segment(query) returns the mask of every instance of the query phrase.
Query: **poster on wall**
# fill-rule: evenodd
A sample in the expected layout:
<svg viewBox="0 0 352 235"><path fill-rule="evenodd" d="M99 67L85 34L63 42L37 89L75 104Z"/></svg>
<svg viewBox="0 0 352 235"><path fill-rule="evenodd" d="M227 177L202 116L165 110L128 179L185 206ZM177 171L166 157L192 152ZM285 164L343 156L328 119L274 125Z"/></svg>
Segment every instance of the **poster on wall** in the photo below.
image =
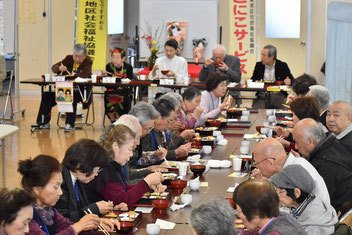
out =
<svg viewBox="0 0 352 235"><path fill-rule="evenodd" d="M241 63L241 67L242 77L248 78L252 75L247 72L252 70L255 66L256 60L256 51L255 40L256 36L255 15L255 0L235 0L231 3L233 7L230 7L231 25L230 29L232 33L230 40L230 44L229 53L239 58Z"/></svg>
<svg viewBox="0 0 352 235"><path fill-rule="evenodd" d="M171 21L173 22L166 22L166 27L168 35L168 40L171 39L175 39L178 43L178 48L177 55L181 55L183 50L186 38L186 34L188 25L188 22L184 21L180 22L176 21Z"/></svg>
<svg viewBox="0 0 352 235"><path fill-rule="evenodd" d="M74 100L73 95L73 83L71 82L57 82L55 83L56 91L56 100L58 107L58 111L61 112L67 112L72 113L73 111L73 107L72 105Z"/></svg>
<svg viewBox="0 0 352 235"><path fill-rule="evenodd" d="M87 54L93 61L93 70L101 70L105 68L106 58L107 27L107 4L105 0L79 0L79 7L77 25L77 43L84 44L87 48Z"/></svg>

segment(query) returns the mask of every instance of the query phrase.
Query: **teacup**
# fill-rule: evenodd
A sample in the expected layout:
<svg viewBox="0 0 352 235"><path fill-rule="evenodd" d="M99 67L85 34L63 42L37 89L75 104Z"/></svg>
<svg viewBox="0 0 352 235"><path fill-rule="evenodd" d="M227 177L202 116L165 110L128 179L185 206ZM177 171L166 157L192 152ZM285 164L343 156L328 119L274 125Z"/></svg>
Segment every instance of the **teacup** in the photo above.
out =
<svg viewBox="0 0 352 235"><path fill-rule="evenodd" d="M268 116L268 121L271 122L276 122L276 116L272 115L273 116Z"/></svg>
<svg viewBox="0 0 352 235"><path fill-rule="evenodd" d="M202 149L204 154L208 155L209 154L212 152L212 147L208 145L204 145Z"/></svg>
<svg viewBox="0 0 352 235"><path fill-rule="evenodd" d="M244 155L248 154L249 152L249 146L241 146L240 149L240 153Z"/></svg>
<svg viewBox="0 0 352 235"><path fill-rule="evenodd" d="M197 177L196 179L192 180L189 181L189 185L191 189L191 190L195 191L199 189L200 187L200 181Z"/></svg>
<svg viewBox="0 0 352 235"><path fill-rule="evenodd" d="M147 234L150 235L158 235L160 232L160 225L156 224L147 224L146 229Z"/></svg>
<svg viewBox="0 0 352 235"><path fill-rule="evenodd" d="M247 116L242 115L240 119L242 121L248 121L249 119L249 117Z"/></svg>
<svg viewBox="0 0 352 235"><path fill-rule="evenodd" d="M261 134L266 135L269 133L269 128L263 127L260 129Z"/></svg>
<svg viewBox="0 0 352 235"><path fill-rule="evenodd" d="M222 134L221 131L213 131L213 136L218 136Z"/></svg>
<svg viewBox="0 0 352 235"><path fill-rule="evenodd" d="M269 116L273 115L274 112L273 111L275 110L269 109L266 110L266 115Z"/></svg>
<svg viewBox="0 0 352 235"><path fill-rule="evenodd" d="M245 116L249 116L250 115L250 111L246 110L244 110L243 112L242 110L242 115Z"/></svg>
<svg viewBox="0 0 352 235"><path fill-rule="evenodd" d="M216 137L216 139L218 142L224 139L224 136L222 135L220 135Z"/></svg>
<svg viewBox="0 0 352 235"><path fill-rule="evenodd" d="M250 141L242 141L241 144L241 146L250 146Z"/></svg>

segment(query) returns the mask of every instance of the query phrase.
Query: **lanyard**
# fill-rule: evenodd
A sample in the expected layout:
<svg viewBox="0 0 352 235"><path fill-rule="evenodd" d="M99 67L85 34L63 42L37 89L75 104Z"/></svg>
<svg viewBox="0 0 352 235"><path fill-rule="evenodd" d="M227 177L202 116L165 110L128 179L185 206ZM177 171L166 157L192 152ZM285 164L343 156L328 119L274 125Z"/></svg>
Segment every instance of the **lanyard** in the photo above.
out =
<svg viewBox="0 0 352 235"><path fill-rule="evenodd" d="M124 173L126 180L128 180L128 175L127 170L125 166L125 164L123 167Z"/></svg>
<svg viewBox="0 0 352 235"><path fill-rule="evenodd" d="M261 233L259 234L262 235L263 235L264 232L267 227L275 220L276 220L277 217L273 218L270 222L271 223L269 223L263 228Z"/></svg>
<svg viewBox="0 0 352 235"><path fill-rule="evenodd" d="M82 207L80 199L78 187L77 182L77 180L74 185L76 193L76 196L79 208L83 208Z"/></svg>
<svg viewBox="0 0 352 235"><path fill-rule="evenodd" d="M154 150L157 150L158 149L156 143L155 131L153 130L151 131L153 144ZM168 141L167 132L166 130L164 131L165 135L166 144L168 145Z"/></svg>
<svg viewBox="0 0 352 235"><path fill-rule="evenodd" d="M118 174L118 176L122 184L124 192L126 192L126 187L124 182L119 172L117 172Z"/></svg>
<svg viewBox="0 0 352 235"><path fill-rule="evenodd" d="M33 218L39 225L42 230L48 235L50 235L50 234L47 227L41 220L35 209L33 207ZM43 229L44 227L44 231Z"/></svg>

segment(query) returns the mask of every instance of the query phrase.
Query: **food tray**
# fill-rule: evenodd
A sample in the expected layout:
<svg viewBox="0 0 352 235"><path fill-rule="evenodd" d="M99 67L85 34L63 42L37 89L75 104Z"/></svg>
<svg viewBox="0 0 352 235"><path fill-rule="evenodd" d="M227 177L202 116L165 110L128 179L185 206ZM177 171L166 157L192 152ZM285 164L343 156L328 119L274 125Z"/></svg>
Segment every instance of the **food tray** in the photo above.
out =
<svg viewBox="0 0 352 235"><path fill-rule="evenodd" d="M202 136L211 136L213 133L213 131L217 131L220 129L217 127L197 127L196 129L195 127L195 132L198 133Z"/></svg>
<svg viewBox="0 0 352 235"><path fill-rule="evenodd" d="M144 194L136 204L135 206L152 206L152 201L156 199L165 199L170 200L171 196L169 192L165 192L160 194L158 193L152 192L148 192Z"/></svg>

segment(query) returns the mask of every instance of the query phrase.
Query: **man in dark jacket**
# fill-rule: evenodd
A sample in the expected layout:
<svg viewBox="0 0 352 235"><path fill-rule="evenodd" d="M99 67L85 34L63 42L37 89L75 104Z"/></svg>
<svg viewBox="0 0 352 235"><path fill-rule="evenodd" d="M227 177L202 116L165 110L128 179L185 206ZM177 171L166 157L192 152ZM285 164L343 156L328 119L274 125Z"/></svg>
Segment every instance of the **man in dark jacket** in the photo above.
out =
<svg viewBox="0 0 352 235"><path fill-rule="evenodd" d="M261 81L259 80L275 82L276 81L283 81L285 85L291 86L293 82L293 77L287 64L287 63L281 61L277 59L277 50L274 46L270 45L266 45L261 52L261 61L256 63L251 80L254 81ZM270 106L277 108L281 108L286 98L287 93L279 92L271 92L271 101ZM253 103L253 107L264 108L264 100L255 100ZM257 94L260 98L264 98L263 94Z"/></svg>
<svg viewBox="0 0 352 235"><path fill-rule="evenodd" d="M296 142L296 147L302 156L306 158L317 170L319 174L323 177L329 192L332 206L338 211L342 205L344 203L352 200L352 162L351 153L348 152L332 134L325 134L321 127L312 119L303 119L294 126L293 133L293 137Z"/></svg>

